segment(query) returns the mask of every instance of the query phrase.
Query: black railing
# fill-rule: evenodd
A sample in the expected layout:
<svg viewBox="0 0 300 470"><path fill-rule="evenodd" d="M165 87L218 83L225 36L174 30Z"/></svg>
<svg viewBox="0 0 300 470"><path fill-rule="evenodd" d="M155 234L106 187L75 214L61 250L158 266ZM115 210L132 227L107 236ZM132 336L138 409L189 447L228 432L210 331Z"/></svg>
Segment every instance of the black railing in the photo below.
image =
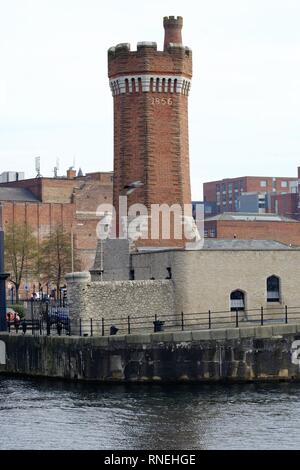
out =
<svg viewBox="0 0 300 470"><path fill-rule="evenodd" d="M156 314L152 317L140 315L133 315L124 317L102 318L98 319L92 318L86 320L82 318L70 320L67 314L67 310L47 308L46 313L37 318L32 318L30 320L8 321L8 332L13 333L34 334L49 335L98 336L110 335L113 330L117 329L119 334L150 333L150 332L173 331L205 330L231 328L238 328L244 326L261 326L280 323L284 324L300 322L300 307L280 306L282 307L271 307L247 310L215 311L210 311L200 313L182 312L178 314Z"/></svg>

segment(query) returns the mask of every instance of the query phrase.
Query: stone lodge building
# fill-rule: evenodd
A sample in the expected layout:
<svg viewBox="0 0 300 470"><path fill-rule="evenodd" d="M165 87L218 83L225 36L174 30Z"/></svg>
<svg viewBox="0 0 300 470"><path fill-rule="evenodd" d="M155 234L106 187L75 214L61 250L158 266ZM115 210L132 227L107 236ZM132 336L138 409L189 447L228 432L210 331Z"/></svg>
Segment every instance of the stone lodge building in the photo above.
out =
<svg viewBox="0 0 300 470"><path fill-rule="evenodd" d="M104 256L102 267L105 281L99 281L96 264L91 273L80 273L68 276L68 286L70 297L70 314L72 319L81 319L88 324L90 318L100 322L103 317L108 324L112 318L117 325L119 317L119 326L125 324L127 316L131 317L133 324L136 317L148 319L150 325L155 315L164 317L170 327L179 322L181 312L188 316L191 325L199 313L204 314L203 321L207 323L208 311L217 312L217 317L225 317L233 320L237 309L241 320L246 320L255 309L258 323L261 306L265 309L266 318L284 318L285 307L294 308L300 305L299 281L300 277L300 250L277 242L258 240L212 240L206 239L202 250L169 249L161 250L141 249L138 253L128 254L126 258L123 245L119 265L109 263ZM105 250L110 251L106 246Z"/></svg>

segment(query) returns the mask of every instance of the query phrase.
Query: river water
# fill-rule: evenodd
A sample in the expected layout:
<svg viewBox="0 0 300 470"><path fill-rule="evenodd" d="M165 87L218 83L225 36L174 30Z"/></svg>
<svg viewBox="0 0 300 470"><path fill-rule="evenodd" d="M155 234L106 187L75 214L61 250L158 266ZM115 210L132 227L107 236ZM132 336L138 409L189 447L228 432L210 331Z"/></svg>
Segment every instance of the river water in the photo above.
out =
<svg viewBox="0 0 300 470"><path fill-rule="evenodd" d="M240 449L300 449L300 384L282 383L278 384L240 385L223 386L219 385L170 385L166 386L150 385L98 385L66 383L57 381L7 378L2 376L0 380L0 449L114 449L136 450L141 449L151 450Z"/></svg>

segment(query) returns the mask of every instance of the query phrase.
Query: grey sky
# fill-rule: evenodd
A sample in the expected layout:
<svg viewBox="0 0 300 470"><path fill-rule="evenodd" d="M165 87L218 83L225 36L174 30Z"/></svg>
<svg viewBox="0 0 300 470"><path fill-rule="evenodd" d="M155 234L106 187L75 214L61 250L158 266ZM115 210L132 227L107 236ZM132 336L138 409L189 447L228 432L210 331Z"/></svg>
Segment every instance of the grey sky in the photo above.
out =
<svg viewBox="0 0 300 470"><path fill-rule="evenodd" d="M207 180L246 175L294 176L300 161L300 2L296 0L204 0L197 1L167 0L103 2L99 0L0 0L0 170L24 170L27 176L34 176L34 157L41 156L43 176L53 175L56 158L60 158L62 174L72 164L75 155L77 167L81 166L84 171L111 170L113 166L112 101L107 78L107 48L122 42L129 42L134 50L138 41L149 40L156 41L161 49L163 42L163 15L181 15L184 19L183 40L193 51L194 75L190 101L190 152L193 196L196 200L202 196L202 183Z"/></svg>

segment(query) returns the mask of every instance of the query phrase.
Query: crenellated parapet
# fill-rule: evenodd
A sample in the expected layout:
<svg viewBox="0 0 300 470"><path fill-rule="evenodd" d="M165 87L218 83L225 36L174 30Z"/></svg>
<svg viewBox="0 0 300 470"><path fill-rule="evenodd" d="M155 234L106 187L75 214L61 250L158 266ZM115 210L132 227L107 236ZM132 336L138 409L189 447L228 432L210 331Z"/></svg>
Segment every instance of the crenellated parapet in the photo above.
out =
<svg viewBox="0 0 300 470"><path fill-rule="evenodd" d="M187 79L191 79L192 75L192 53L191 49L180 44L176 43L169 43L167 49L163 51L158 51L156 42L138 42L136 51L131 51L129 43L123 43L109 49L108 52L108 75L110 79L114 78L121 75L133 75L142 74L153 75L164 73L167 75L184 75Z"/></svg>
<svg viewBox="0 0 300 470"><path fill-rule="evenodd" d="M138 42L136 50L132 51L129 43L122 43L108 49L108 75L111 81L111 85L114 95L125 93L126 80L130 80L134 79L136 83L136 89L142 87L142 91L150 91L155 88L156 91L160 91L164 85L163 79L170 84L170 89L178 93L186 92L190 81L192 77L192 53L191 49L183 45L181 33L183 22L182 17L169 16L164 18L164 24L165 34L163 51L158 50L157 43L148 41ZM155 84L153 88L151 85L152 78ZM156 80L160 80L157 87ZM128 88L130 91L131 83ZM181 75L182 79L178 80Z"/></svg>

